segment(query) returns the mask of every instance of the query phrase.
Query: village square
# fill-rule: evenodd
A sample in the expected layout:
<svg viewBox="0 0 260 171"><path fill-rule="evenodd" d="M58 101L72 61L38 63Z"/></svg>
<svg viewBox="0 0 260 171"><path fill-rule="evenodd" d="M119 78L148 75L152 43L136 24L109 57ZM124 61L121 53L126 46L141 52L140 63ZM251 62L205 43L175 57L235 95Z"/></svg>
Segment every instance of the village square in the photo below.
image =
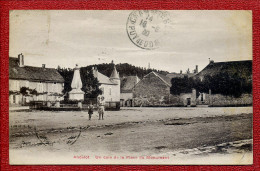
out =
<svg viewBox="0 0 260 171"><path fill-rule="evenodd" d="M235 154L240 156L237 162L248 162L248 158L244 161L242 155L252 156L252 94L243 93L237 96L231 95L212 94L211 89L203 92L196 93L196 89L192 87L179 94L174 94L171 89L174 78L184 78L188 79L197 76L199 80L207 74L225 70L234 72L234 65L237 70L243 70L243 74L250 73L245 78L252 79L250 74L253 61L237 61L216 63L212 61L203 69L199 73L197 65L193 72L179 73L169 73L165 75L152 71L140 78L136 75L121 77L114 63L106 64L111 66L112 71L110 76L106 76L98 71L98 66L92 66L86 75L94 80L93 84L87 84L81 81L91 80L87 78L83 79L81 68L76 65L74 69L70 71L72 76L69 92L65 92L64 77L60 75L62 69L52 69L45 66L39 67L25 66L23 54L19 54L18 58L10 57L10 104L9 122L10 138L10 155L18 155L23 153L31 157L36 157L44 161L52 163L46 155L54 154L64 156L58 150L66 152L65 156L72 159L69 163L79 163L84 161L78 160L86 154L98 163L109 164L106 160L101 161L94 155L99 155L103 160L106 155L109 159L113 155L130 156L139 163L144 163L148 160L138 161L139 157L143 155L157 157L175 158L175 163L195 163L201 160L194 161L192 156L197 155L202 159L206 157L213 163L216 156L221 157L224 163L232 162L233 158L227 158ZM127 163L127 158L119 159L114 162ZM90 106L93 106L93 113L89 114ZM104 115L101 121L100 109ZM90 85L83 90L82 85ZM188 156L189 160L182 160ZM167 159L160 162L167 163ZM42 155L43 151L48 153ZM111 154L109 158L107 154Z"/></svg>
<svg viewBox="0 0 260 171"><path fill-rule="evenodd" d="M73 10L42 10L15 10L10 12L9 90L9 150L10 164L200 164L204 165L209 164L251 164L253 160L253 138L252 131L253 123L252 26L252 13L248 11L167 11L153 10L125 11L115 10L111 11Z"/></svg>

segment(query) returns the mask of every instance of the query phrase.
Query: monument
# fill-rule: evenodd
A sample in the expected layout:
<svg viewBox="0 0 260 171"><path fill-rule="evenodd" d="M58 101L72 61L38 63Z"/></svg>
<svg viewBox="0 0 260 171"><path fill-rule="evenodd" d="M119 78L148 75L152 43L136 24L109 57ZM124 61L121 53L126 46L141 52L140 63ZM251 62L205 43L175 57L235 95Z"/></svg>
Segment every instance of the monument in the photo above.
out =
<svg viewBox="0 0 260 171"><path fill-rule="evenodd" d="M79 101L78 105L81 109L82 105L81 101L85 100L84 99L84 93L81 89L82 87L82 83L80 75L80 66L79 68L77 64L76 63L76 67L74 69L74 73L71 85L72 90L69 93L69 100L75 101Z"/></svg>

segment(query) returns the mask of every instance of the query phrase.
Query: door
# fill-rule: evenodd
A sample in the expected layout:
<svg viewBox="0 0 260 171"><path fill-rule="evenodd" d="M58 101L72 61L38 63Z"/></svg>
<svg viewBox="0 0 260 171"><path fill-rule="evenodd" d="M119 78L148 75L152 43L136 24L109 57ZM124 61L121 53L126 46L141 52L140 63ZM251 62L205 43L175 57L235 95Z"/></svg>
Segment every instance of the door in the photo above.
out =
<svg viewBox="0 0 260 171"><path fill-rule="evenodd" d="M190 105L191 103L191 98L187 98L187 105Z"/></svg>

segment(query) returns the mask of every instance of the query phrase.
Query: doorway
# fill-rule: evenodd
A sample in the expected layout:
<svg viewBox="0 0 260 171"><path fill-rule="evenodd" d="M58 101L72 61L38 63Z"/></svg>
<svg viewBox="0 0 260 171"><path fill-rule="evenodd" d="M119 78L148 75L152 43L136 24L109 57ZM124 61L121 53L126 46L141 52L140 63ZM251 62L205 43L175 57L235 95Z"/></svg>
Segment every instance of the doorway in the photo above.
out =
<svg viewBox="0 0 260 171"><path fill-rule="evenodd" d="M191 98L187 98L187 105L191 105Z"/></svg>

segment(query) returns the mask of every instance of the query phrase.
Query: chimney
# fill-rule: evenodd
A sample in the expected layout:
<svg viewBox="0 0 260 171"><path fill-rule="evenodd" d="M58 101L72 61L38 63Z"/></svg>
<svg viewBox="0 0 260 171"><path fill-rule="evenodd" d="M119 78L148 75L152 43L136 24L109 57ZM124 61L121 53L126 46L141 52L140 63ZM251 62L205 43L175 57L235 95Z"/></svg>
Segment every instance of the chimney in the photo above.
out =
<svg viewBox="0 0 260 171"><path fill-rule="evenodd" d="M45 68L45 64L42 64L42 68Z"/></svg>
<svg viewBox="0 0 260 171"><path fill-rule="evenodd" d="M18 55L19 65L19 67L23 67L24 65L24 57L22 53Z"/></svg>
<svg viewBox="0 0 260 171"><path fill-rule="evenodd" d="M182 74L182 70L180 70L180 74Z"/></svg>
<svg viewBox="0 0 260 171"><path fill-rule="evenodd" d="M198 73L198 65L196 65L195 73Z"/></svg>

